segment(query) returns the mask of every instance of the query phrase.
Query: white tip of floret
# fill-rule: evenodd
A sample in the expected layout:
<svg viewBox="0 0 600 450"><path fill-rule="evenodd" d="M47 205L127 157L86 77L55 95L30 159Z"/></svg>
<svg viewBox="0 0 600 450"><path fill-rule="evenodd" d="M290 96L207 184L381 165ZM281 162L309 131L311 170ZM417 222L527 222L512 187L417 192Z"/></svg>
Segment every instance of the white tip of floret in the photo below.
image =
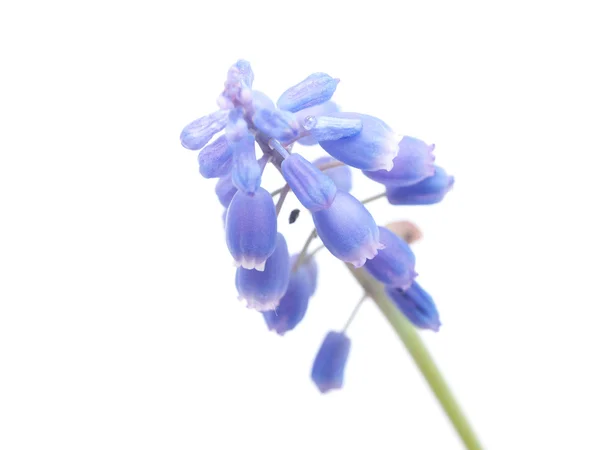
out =
<svg viewBox="0 0 600 450"><path fill-rule="evenodd" d="M238 296L239 301L245 301L247 308L255 310L259 312L273 311L279 306L280 300L279 298L265 300L265 299L246 298L242 296Z"/></svg>
<svg viewBox="0 0 600 450"><path fill-rule="evenodd" d="M265 270L266 261L260 261L255 258L248 258L242 257L239 261L234 259L233 264L237 268L241 267L248 270L252 270L254 269L261 272Z"/></svg>
<svg viewBox="0 0 600 450"><path fill-rule="evenodd" d="M386 143L387 144L382 146L382 151L377 160L374 164L375 168L368 170L372 171L379 170L383 170L390 171L394 166L394 160L399 152L399 146L401 139L402 141L403 136L393 133L392 133Z"/></svg>
<svg viewBox="0 0 600 450"><path fill-rule="evenodd" d="M358 255L354 260L348 262L354 265L355 268L360 268L365 264L367 260L373 259L378 253L378 251L384 249L385 245L377 241L373 240L368 243L362 246Z"/></svg>

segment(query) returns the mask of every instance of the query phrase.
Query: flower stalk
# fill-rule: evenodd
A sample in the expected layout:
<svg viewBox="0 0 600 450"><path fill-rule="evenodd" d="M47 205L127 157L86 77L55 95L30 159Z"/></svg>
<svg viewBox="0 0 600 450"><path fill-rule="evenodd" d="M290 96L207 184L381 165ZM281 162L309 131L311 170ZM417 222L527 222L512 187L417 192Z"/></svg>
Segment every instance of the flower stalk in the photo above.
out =
<svg viewBox="0 0 600 450"><path fill-rule="evenodd" d="M483 448L471 426L427 348L414 327L387 297L384 290L384 285L375 280L363 268L357 269L350 264L345 264L367 294L370 296L403 343L432 390L463 443L468 450L482 450Z"/></svg>

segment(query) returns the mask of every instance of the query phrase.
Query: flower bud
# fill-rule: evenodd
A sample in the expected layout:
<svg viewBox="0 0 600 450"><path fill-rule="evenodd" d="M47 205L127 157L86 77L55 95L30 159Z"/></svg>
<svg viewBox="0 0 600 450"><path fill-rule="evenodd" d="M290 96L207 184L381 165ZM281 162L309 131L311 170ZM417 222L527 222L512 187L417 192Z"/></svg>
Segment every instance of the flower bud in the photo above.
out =
<svg viewBox="0 0 600 450"><path fill-rule="evenodd" d="M401 238L409 245L423 238L423 236L421 231L413 222L405 220L398 221L392 222L386 225L387 230L388 229Z"/></svg>
<svg viewBox="0 0 600 450"><path fill-rule="evenodd" d="M225 135L223 135L203 148L198 155L198 159L200 174L205 178L212 178L221 177L229 173L232 168L232 149L227 140Z"/></svg>
<svg viewBox="0 0 600 450"><path fill-rule="evenodd" d="M379 241L379 230L373 218L363 204L351 195L342 191L338 191L334 200L329 208L312 213L313 220L318 234L326 248L339 259L352 264L357 268L362 266L367 259L372 259L383 246Z"/></svg>
<svg viewBox="0 0 600 450"><path fill-rule="evenodd" d="M301 110L295 113L295 115L299 124L305 123L305 119L309 116L317 117L318 116L329 116L333 113L339 112L340 109L338 105L332 101L327 101L327 102L307 108ZM310 134L301 138L297 142L302 145L309 146L318 144L318 140L315 140Z"/></svg>
<svg viewBox="0 0 600 450"><path fill-rule="evenodd" d="M390 127L378 118L362 114L345 112L330 114L331 117L350 119L360 119L362 124L362 131L356 135L336 140L329 140L319 141L320 145L333 157L353 167L371 171L383 169L390 170L393 166L393 160L398 153L399 144L401 137L392 131Z"/></svg>
<svg viewBox="0 0 600 450"><path fill-rule="evenodd" d="M228 117L228 111L219 110L209 115L203 117L192 122L185 127L181 133L180 138L182 146L191 150L198 150L205 146L211 139L214 135L224 129L227 123Z"/></svg>
<svg viewBox="0 0 600 450"><path fill-rule="evenodd" d="M232 179L232 174L228 173L219 179L215 187L215 192L218 198L220 203L226 208L228 207L231 201L238 190L234 185Z"/></svg>
<svg viewBox="0 0 600 450"><path fill-rule="evenodd" d="M269 311L262 313L269 329L276 332L280 335L284 335L285 333L294 329L304 317L307 310L310 297L314 294L316 288L317 274L317 267L313 257L305 261L294 271L290 275L288 286L275 311ZM293 268L298 255L294 255L290 260L290 268Z"/></svg>
<svg viewBox="0 0 600 450"><path fill-rule="evenodd" d="M281 167L283 176L298 199L303 206L312 212L318 211L329 207L333 201L336 195L337 189L333 180L318 169L303 157L297 153L293 153L282 162Z"/></svg>
<svg viewBox="0 0 600 450"><path fill-rule="evenodd" d="M379 227L379 238L381 243L385 246L373 259L366 261L364 267L374 278L383 283L390 286L406 289L410 286L417 274L414 270L415 262L415 256L405 241L386 228Z"/></svg>
<svg viewBox="0 0 600 450"><path fill-rule="evenodd" d="M426 205L438 203L444 198L446 194L454 185L454 177L447 174L441 167L435 166L435 173L431 176L416 184L403 187L387 187L386 194L389 203L393 205Z"/></svg>
<svg viewBox="0 0 600 450"><path fill-rule="evenodd" d="M255 193L261 183L262 171L260 165L256 159L255 144L255 140L252 134L248 133L245 136L231 144L233 151L233 162L232 177L233 183L240 191L251 195Z"/></svg>
<svg viewBox="0 0 600 450"><path fill-rule="evenodd" d="M258 188L253 196L247 195L240 191L235 194L228 208L226 223L226 237L227 245L236 265L248 269L264 270L266 260L275 251L277 236L277 219L275 207L270 194L264 188Z"/></svg>
<svg viewBox="0 0 600 450"><path fill-rule="evenodd" d="M387 295L392 301L402 312L413 325L419 328L432 330L437 332L441 324L438 312L432 298L417 282L413 282L409 289L403 290L388 286L385 289Z"/></svg>
<svg viewBox="0 0 600 450"><path fill-rule="evenodd" d="M290 112L277 109L266 108L262 108L256 110L252 118L253 122L257 129L269 137L277 140L281 142L287 142L295 139L298 135L300 130L300 126L297 121L295 116Z"/></svg>
<svg viewBox="0 0 600 450"><path fill-rule="evenodd" d="M393 159L393 166L391 170L365 171L363 173L370 178L389 187L408 186L417 183L426 178L434 174L434 159L433 151L436 145L429 145L418 139L406 136L404 136L400 142L397 156Z"/></svg>
<svg viewBox="0 0 600 450"><path fill-rule="evenodd" d="M321 393L325 393L334 389L340 389L343 384L344 372L350 350L351 342L349 338L343 333L330 331L326 336L315 358L312 369L311 378Z"/></svg>
<svg viewBox="0 0 600 450"><path fill-rule="evenodd" d="M286 90L280 97L277 102L278 109L294 112L326 102L331 98L336 89L339 79L335 79L324 73L313 73L301 82Z"/></svg>
<svg viewBox="0 0 600 450"><path fill-rule="evenodd" d="M239 267L236 273L236 286L239 294L239 298L245 300L249 308L255 309L258 311L267 311L274 310L279 304L280 300L286 292L290 276L290 261L287 244L282 234L278 232L276 248L273 253L266 261L264 271L250 270Z"/></svg>

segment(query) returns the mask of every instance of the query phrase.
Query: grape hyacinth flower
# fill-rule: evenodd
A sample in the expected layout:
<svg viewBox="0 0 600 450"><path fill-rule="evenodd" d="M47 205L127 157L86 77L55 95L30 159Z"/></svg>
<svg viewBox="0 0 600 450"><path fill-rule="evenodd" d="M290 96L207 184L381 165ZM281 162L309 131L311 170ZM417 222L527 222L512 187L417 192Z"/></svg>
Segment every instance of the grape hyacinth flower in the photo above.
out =
<svg viewBox="0 0 600 450"><path fill-rule="evenodd" d="M335 198L337 191L336 185L333 180L321 171L299 154L292 154L281 163L282 175L302 205L310 211L314 212L326 209L330 207Z"/></svg>
<svg viewBox="0 0 600 450"><path fill-rule="evenodd" d="M358 134L336 140L320 140L319 143L327 153L339 160L353 167L368 171L385 170L390 171L394 166L393 160L398 155L400 142L402 137L394 132L386 123L379 119L368 115L346 112L332 113L330 117L348 119L359 119L362 123L362 130Z"/></svg>
<svg viewBox="0 0 600 450"><path fill-rule="evenodd" d="M319 391L324 393L341 387L350 350L348 328L363 301L372 299L396 329L405 325L394 323L393 314L404 315L415 327L437 331L440 325L438 311L432 299L414 280L416 258L409 244L421 237L419 229L408 221L397 222L386 228L380 227L365 205L376 199L386 197L392 205L432 204L442 200L455 181L441 168L433 165L433 146L419 139L398 134L383 120L369 115L343 111L331 100L340 80L322 72L314 73L287 90L274 102L262 91L253 90L254 74L248 61L240 60L229 68L223 90L217 98L219 110L194 121L185 127L180 136L182 147L199 151L198 160L201 175L206 178L218 178L215 189L219 201L225 208L225 226L226 244L237 266L235 282L239 297L247 302L248 307L261 313L269 329L280 335L288 334L303 321L317 291L316 252L324 249L347 266L364 290L362 298L342 330L329 332L315 358L311 376ZM311 216L315 228L307 238L301 251L290 257L287 242L294 244L291 235L278 232L278 217L288 193L292 193ZM352 189L351 167L382 186L386 191L362 201L348 192ZM274 166L281 175L281 185L270 193L264 186L263 172L267 164ZM286 226L291 229L306 216L295 210ZM322 245L311 251L311 242L320 238ZM299 152L298 145L310 146ZM420 358L428 357L426 353L419 352Z"/></svg>
<svg viewBox="0 0 600 450"><path fill-rule="evenodd" d="M373 180L388 186L410 186L434 174L434 159L433 151L436 145L428 145L421 140L412 137L404 136L401 140L398 147L398 152L393 161L393 167L389 170L367 171L362 171L365 175Z"/></svg>
<svg viewBox="0 0 600 450"><path fill-rule="evenodd" d="M274 310L264 312L263 315L269 329L281 335L294 329L304 317L307 310L310 297L315 293L317 280L317 266L314 258L305 258L289 276L289 282L285 293L280 300L278 307ZM292 269L296 265L299 255L294 255L290 260L289 268Z"/></svg>
<svg viewBox="0 0 600 450"><path fill-rule="evenodd" d="M413 185L401 187L396 187L386 186L386 196L390 204L395 205L428 205L438 203L443 199L448 191L452 189L454 182L454 177L447 174L445 170L439 167L435 167L435 173L431 176Z"/></svg>
<svg viewBox="0 0 600 450"><path fill-rule="evenodd" d="M219 178L215 187L215 192L217 196L220 203L227 209L237 191L237 189L233 183L231 173L229 173Z"/></svg>
<svg viewBox="0 0 600 450"><path fill-rule="evenodd" d="M287 291L290 274L290 262L287 244L282 234L278 232L276 247L273 253L266 261L264 271L250 270L240 267L236 270L236 276L235 280L240 299L246 301L248 307L260 311L267 311L274 310L279 304L280 300Z"/></svg>
<svg viewBox="0 0 600 450"><path fill-rule="evenodd" d="M393 302L416 327L438 331L441 325L437 309L430 295L417 283L413 282L409 288L405 289L401 289L390 286L386 286L386 293Z"/></svg>
<svg viewBox="0 0 600 450"><path fill-rule="evenodd" d="M332 179L338 190L340 190L349 193L352 188L352 172L348 166L329 156L321 157L311 163L318 168L322 166L323 173ZM326 167L336 163L341 163L337 166L328 168Z"/></svg>
<svg viewBox="0 0 600 450"><path fill-rule="evenodd" d="M326 336L315 358L312 370L311 377L321 393L325 393L334 389L339 389L343 386L344 373L346 364L350 350L350 339L343 333L330 331Z"/></svg>
<svg viewBox="0 0 600 450"><path fill-rule="evenodd" d="M276 211L270 195L266 190L260 187L252 197L238 190L233 197L227 211L226 222L226 237L227 245L236 265L248 269L264 270L266 260L275 250L277 238L277 232Z"/></svg>
<svg viewBox="0 0 600 450"><path fill-rule="evenodd" d="M388 229L383 227L379 227L379 234L381 242L385 247L384 249L379 251L375 257L365 263L365 269L377 280L389 286L407 289L412 283L417 274L414 270L415 262L415 256L406 242Z"/></svg>
<svg viewBox="0 0 600 450"><path fill-rule="evenodd" d="M350 194L339 191L330 207L313 213L313 221L318 234L321 238L324 246L335 256L341 260L352 264L356 267L362 267L368 259L373 259L384 246L379 239L379 230L373 218L364 205Z"/></svg>

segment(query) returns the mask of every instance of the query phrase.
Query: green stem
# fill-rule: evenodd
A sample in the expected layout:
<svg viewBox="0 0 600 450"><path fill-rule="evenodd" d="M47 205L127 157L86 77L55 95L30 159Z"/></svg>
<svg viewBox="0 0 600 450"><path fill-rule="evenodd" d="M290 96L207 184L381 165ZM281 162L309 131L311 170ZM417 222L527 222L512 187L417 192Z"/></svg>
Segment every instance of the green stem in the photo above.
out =
<svg viewBox="0 0 600 450"><path fill-rule="evenodd" d="M356 269L348 264L349 269L365 291L373 300L402 341L450 420L465 446L469 450L479 450L483 448L464 414L418 333L412 325L387 297L382 284L378 282L362 269Z"/></svg>

